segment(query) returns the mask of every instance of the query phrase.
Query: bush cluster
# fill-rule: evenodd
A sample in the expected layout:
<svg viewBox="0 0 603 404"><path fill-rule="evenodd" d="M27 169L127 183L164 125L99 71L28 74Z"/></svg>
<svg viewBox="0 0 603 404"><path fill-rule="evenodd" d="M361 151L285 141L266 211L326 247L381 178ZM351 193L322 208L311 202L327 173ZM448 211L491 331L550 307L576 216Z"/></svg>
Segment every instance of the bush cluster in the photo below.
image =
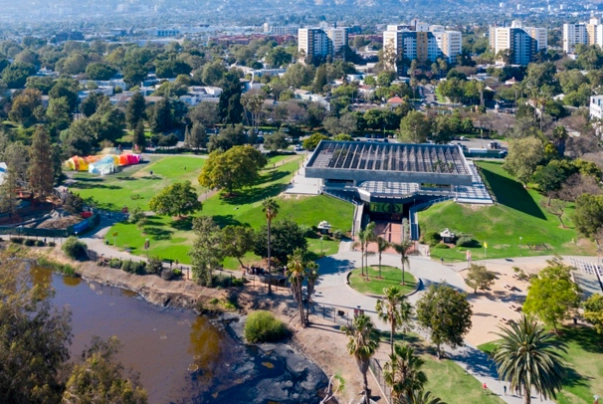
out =
<svg viewBox="0 0 603 404"><path fill-rule="evenodd" d="M121 262L121 269L126 272L141 275L146 274L146 262L142 261L137 262L130 260L125 260Z"/></svg>
<svg viewBox="0 0 603 404"><path fill-rule="evenodd" d="M272 313L265 311L255 311L248 316L245 328L245 337L247 341L251 343L272 342L276 342L289 337L290 332L284 323L275 318Z"/></svg>
<svg viewBox="0 0 603 404"><path fill-rule="evenodd" d="M62 264L58 262L48 259L44 257L40 257L37 261L37 265L41 267L48 268L52 269L53 271L61 273L67 276L73 277L76 276L75 269L71 265L67 264Z"/></svg>
<svg viewBox="0 0 603 404"><path fill-rule="evenodd" d="M10 240L12 243L19 244L23 244L24 240L24 238L20 237L11 237Z"/></svg>
<svg viewBox="0 0 603 404"><path fill-rule="evenodd" d="M68 257L77 260L83 260L87 259L87 249L86 244L80 241L74 236L70 236L63 244L62 249Z"/></svg>
<svg viewBox="0 0 603 404"><path fill-rule="evenodd" d="M439 243L434 246L435 249L448 249L450 248L447 244Z"/></svg>
<svg viewBox="0 0 603 404"><path fill-rule="evenodd" d="M432 247L436 246L440 242L441 238L440 234L437 232L429 232L424 235L423 239L424 243Z"/></svg>
<svg viewBox="0 0 603 404"><path fill-rule="evenodd" d="M456 246L459 247L469 247L473 246L478 243L470 237L468 236L460 236L456 242Z"/></svg>

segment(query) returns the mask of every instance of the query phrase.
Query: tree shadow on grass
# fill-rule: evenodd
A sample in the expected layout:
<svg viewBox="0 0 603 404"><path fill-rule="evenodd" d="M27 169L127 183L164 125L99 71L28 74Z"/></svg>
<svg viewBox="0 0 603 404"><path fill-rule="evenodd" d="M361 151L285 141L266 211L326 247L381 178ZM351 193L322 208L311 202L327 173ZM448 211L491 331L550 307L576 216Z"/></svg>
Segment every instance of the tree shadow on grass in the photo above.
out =
<svg viewBox="0 0 603 404"><path fill-rule="evenodd" d="M564 387L588 387L587 380L592 380L592 377L585 377L577 372L574 368L568 366L564 369L566 371L563 382Z"/></svg>
<svg viewBox="0 0 603 404"><path fill-rule="evenodd" d="M512 179L500 175L482 167L481 172L490 190L494 195L498 203L540 219L547 220L541 209L521 183Z"/></svg>
<svg viewBox="0 0 603 404"><path fill-rule="evenodd" d="M178 220L174 220L170 223L170 227L180 231L188 231L192 230L192 217L188 217Z"/></svg>
<svg viewBox="0 0 603 404"><path fill-rule="evenodd" d="M221 228L231 225L233 225L237 226L242 225L238 220L234 219L234 215L216 215L212 217L215 223Z"/></svg>
<svg viewBox="0 0 603 404"><path fill-rule="evenodd" d="M103 178L93 177L75 177L74 180L78 182L97 182L95 183L103 182L104 180Z"/></svg>
<svg viewBox="0 0 603 404"><path fill-rule="evenodd" d="M102 189L113 190L122 189L122 187L115 185L108 185L97 183L87 183L78 181L78 182L72 185L71 188L76 189Z"/></svg>
<svg viewBox="0 0 603 404"><path fill-rule="evenodd" d="M562 329L561 339L567 342L575 342L583 349L588 352L592 353L603 354L603 336L598 335L594 329L584 326L575 326L573 327L566 327Z"/></svg>
<svg viewBox="0 0 603 404"><path fill-rule="evenodd" d="M259 184L272 182L277 181L291 174L291 172L289 171L277 171L275 170L262 175L256 184Z"/></svg>
<svg viewBox="0 0 603 404"><path fill-rule="evenodd" d="M168 240L170 239L173 232L164 228L154 227L145 227L144 230L145 234L146 234L151 237L155 240Z"/></svg>
<svg viewBox="0 0 603 404"><path fill-rule="evenodd" d="M261 201L267 198L274 197L280 194L288 185L282 184L274 184L266 187L259 187L247 189L248 190L239 191L239 193L234 196L227 198L223 198L223 202L224 201L231 205L237 205L252 204L256 202Z"/></svg>

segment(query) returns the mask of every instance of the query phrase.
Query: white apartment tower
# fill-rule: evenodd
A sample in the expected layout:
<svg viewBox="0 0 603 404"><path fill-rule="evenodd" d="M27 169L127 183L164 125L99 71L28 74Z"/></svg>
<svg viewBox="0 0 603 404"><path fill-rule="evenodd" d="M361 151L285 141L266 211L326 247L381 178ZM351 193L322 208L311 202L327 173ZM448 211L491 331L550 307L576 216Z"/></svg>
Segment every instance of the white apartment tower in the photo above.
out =
<svg viewBox="0 0 603 404"><path fill-rule="evenodd" d="M344 48L348 43L348 28L299 28L297 36L297 49L301 57L317 57L335 56L341 54Z"/></svg>
<svg viewBox="0 0 603 404"><path fill-rule="evenodd" d="M533 61L537 52L547 48L547 28L523 27L520 21L513 21L511 27L491 27L489 34L490 47L494 50L496 56L502 51L509 51L511 58L511 64L526 65Z"/></svg>
<svg viewBox="0 0 603 404"><path fill-rule="evenodd" d="M462 52L462 34L457 31L447 31L441 26L430 26L415 19L411 21L410 25L388 25L386 30L383 34L383 44L385 52L394 52L398 59L416 60L420 63L434 62L439 58L444 58L448 63L452 64L456 63L457 55ZM395 66L389 66L389 68L395 68Z"/></svg>
<svg viewBox="0 0 603 404"><path fill-rule="evenodd" d="M567 53L574 53L576 45L580 44L589 45L593 45L598 44L599 46L603 46L603 27L600 23L599 19L592 17L588 23L568 24L563 24L563 51Z"/></svg>

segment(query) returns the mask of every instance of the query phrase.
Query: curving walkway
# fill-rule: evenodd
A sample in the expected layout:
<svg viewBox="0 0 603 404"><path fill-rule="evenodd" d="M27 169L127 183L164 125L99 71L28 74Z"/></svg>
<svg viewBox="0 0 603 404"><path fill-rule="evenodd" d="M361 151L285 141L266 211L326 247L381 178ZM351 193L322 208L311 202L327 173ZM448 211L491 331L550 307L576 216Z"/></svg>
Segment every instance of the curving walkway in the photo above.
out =
<svg viewBox="0 0 603 404"><path fill-rule="evenodd" d="M360 267L361 252L343 252L319 260L321 276L316 287L316 293L313 300L318 303L340 306L344 310L351 310L360 306L372 319L378 328L385 331L389 330L387 324L378 319L375 310L375 306L377 299L360 293L348 286L346 276L348 271ZM503 390L504 383L498 380L496 368L488 356L473 346L467 345L458 349L454 349L444 346L447 356L473 376L481 383L486 383L488 388L496 395L506 402L512 404L520 404L524 403L524 398L512 394L504 395ZM425 257L411 257L409 272L422 281L424 286L420 291L409 297L409 301L414 304L422 295L422 290L431 284L444 282L458 290L465 291L465 283L461 277L454 268L440 264ZM384 254L382 258L382 264L401 268L399 255ZM542 400L533 393L532 398L532 403L540 403L553 404L551 400ZM378 258L370 255L368 261L369 265L378 264ZM428 335L420 330L414 329L427 340Z"/></svg>

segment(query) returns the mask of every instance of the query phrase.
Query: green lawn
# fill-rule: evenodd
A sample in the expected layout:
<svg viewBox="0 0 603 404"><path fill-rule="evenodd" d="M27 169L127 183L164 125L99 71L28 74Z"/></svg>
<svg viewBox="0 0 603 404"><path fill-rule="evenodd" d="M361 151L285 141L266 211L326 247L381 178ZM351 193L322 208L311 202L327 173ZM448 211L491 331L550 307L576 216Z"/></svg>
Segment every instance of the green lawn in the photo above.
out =
<svg viewBox="0 0 603 404"><path fill-rule="evenodd" d="M448 102L447 98L445 97L441 94L439 86L436 86L434 92L436 98L439 103L443 103L444 104Z"/></svg>
<svg viewBox="0 0 603 404"><path fill-rule="evenodd" d="M587 404L592 403L595 394L603 397L603 336L598 335L591 327L567 327L562 330L560 338L568 344L568 352L563 356L568 366L568 371L564 381L563 389L555 401L560 404ZM490 353L498 346L498 340L478 346L480 350Z"/></svg>
<svg viewBox="0 0 603 404"><path fill-rule="evenodd" d="M425 362L423 369L428 379L425 389L432 392L436 396L440 398L448 404L501 404L505 402L489 390L486 394L483 390L480 382L451 360L438 360L430 355L422 355Z"/></svg>
<svg viewBox="0 0 603 404"><path fill-rule="evenodd" d="M77 181L69 186L70 190L85 198L92 197L96 201L99 208L113 210L120 210L124 206L131 208L137 206L147 211L149 200L163 188L175 182L189 180L199 192L205 191L198 183L197 179L205 160L201 158L180 156L156 157L151 156L149 162L125 168L122 172L105 176L101 176L84 173L75 173L73 178ZM152 170L153 176L149 175Z"/></svg>
<svg viewBox="0 0 603 404"><path fill-rule="evenodd" d="M261 182L254 187L238 191L235 197L223 198L218 194L203 202L203 209L195 216L212 216L220 226L233 225L248 225L255 229L265 224L266 220L260 204L266 197L278 195L284 190L299 166L301 156L289 156L288 160L278 159L277 163L272 160L263 173ZM149 237L151 246L149 255L176 260L182 263L189 263L188 250L192 243L191 220L174 221L167 217L154 216L148 219L143 231L137 225L125 223L116 224L107 234L107 240L113 245L113 233L117 232L116 242L119 248L127 247L132 249L132 253L140 255L146 254L143 248L145 239ZM321 220L330 220L334 230L348 231L352 225L353 205L325 196L294 197L284 196L278 198L280 209L276 220L289 219L303 225L316 226ZM308 241L309 250L317 254L322 250L326 256L338 252L338 242L331 240L322 240L311 237ZM238 260L227 258L224 263L225 268L234 269L239 266ZM242 260L246 263L257 261L258 257L250 253ZM275 169L271 164L277 164Z"/></svg>
<svg viewBox="0 0 603 404"><path fill-rule="evenodd" d="M402 289L403 293L409 293L414 290L416 283L415 277L406 270L404 274L405 285L401 285L402 275L401 269L383 265L382 268L382 275L383 279L378 279L379 273L378 266L372 266L368 268L369 277L369 281L366 281L364 277L362 277L360 268L353 270L349 278L350 286L354 289L362 293L379 295L383 295L383 289L390 286L398 286Z"/></svg>
<svg viewBox="0 0 603 404"><path fill-rule="evenodd" d="M538 204L544 197L532 189L526 189L502 168L502 163L494 162L478 162L486 182L498 202L492 206L462 205L451 201L435 205L424 211L419 213L419 222L422 234L435 231L439 232L446 228L456 233L467 233L480 243L471 249L473 259L514 257L523 256L562 254L594 254L596 250L592 243L585 240L575 243L578 238L571 219L574 211L573 204L568 207L564 216L564 222L568 228L562 228L557 217L550 214ZM467 248L437 249L431 248L432 258L444 258L450 261L464 260ZM488 244L487 252L483 246L484 242Z"/></svg>

